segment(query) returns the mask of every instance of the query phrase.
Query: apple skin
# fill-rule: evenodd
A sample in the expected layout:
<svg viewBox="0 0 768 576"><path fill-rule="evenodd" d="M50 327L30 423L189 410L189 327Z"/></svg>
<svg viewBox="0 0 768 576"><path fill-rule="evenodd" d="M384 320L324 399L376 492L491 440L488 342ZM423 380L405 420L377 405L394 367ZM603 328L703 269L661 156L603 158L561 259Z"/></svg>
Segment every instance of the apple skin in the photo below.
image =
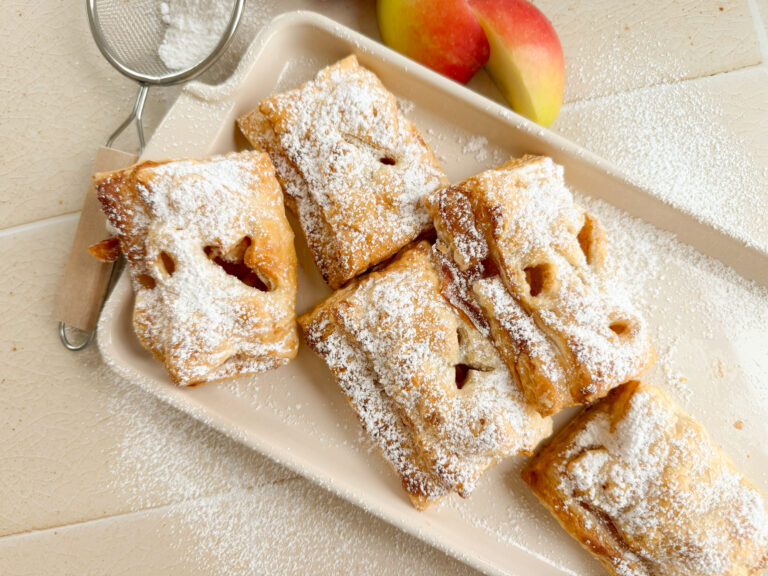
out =
<svg viewBox="0 0 768 576"><path fill-rule="evenodd" d="M382 39L387 46L446 76L464 84L485 64L489 56L489 44L484 31L466 0L377 0L377 18Z"/></svg>
<svg viewBox="0 0 768 576"><path fill-rule="evenodd" d="M562 105L565 80L565 70L563 52L558 36L549 21L540 10L525 0L468 0L469 5L474 12L484 30L490 45L490 57L485 67L513 109L520 114L544 126L551 126L557 116Z"/></svg>

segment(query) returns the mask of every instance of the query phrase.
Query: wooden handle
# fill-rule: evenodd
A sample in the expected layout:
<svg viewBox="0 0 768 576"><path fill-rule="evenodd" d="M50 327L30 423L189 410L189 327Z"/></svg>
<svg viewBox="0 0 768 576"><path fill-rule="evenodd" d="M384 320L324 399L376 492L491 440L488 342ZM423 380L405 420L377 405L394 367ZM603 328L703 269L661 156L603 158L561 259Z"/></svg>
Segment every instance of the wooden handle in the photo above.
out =
<svg viewBox="0 0 768 576"><path fill-rule="evenodd" d="M88 331L95 330L112 263L101 262L89 254L88 247L107 237L106 220L97 197L94 185L91 183L87 191L81 215L58 294L55 309L56 318L70 326ZM116 170L133 164L137 159L136 155L109 148L101 147L93 165L93 172Z"/></svg>

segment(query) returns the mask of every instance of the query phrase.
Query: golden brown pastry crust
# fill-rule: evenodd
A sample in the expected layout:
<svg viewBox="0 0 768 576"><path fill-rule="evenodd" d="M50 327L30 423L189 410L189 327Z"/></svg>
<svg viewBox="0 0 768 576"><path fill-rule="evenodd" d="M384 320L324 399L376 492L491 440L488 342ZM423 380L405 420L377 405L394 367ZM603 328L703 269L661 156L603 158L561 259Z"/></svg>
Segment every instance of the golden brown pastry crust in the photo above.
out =
<svg viewBox="0 0 768 576"><path fill-rule="evenodd" d="M596 218L576 205L564 183L562 169L549 158L526 156L427 195L424 200L437 228L447 296L469 316L481 330L488 330L511 372L518 377L528 399L544 415L556 413L564 406L589 402L606 394L611 388L641 374L655 359L644 321L625 296L607 260L605 233Z"/></svg>
<svg viewBox="0 0 768 576"><path fill-rule="evenodd" d="M768 521L762 496L714 443L701 425L686 414L659 388L641 382L631 382L613 390L607 397L584 411L546 444L523 470L522 475L537 496L568 532L601 561L609 572L617 576L739 576L758 575L768 564Z"/></svg>
<svg viewBox="0 0 768 576"><path fill-rule="evenodd" d="M384 268L357 279L299 319L309 345L325 360L366 430L400 476L403 487L417 508L422 509L452 490L467 497L484 471L509 455L530 453L539 440L551 432L551 423L528 406L490 343L439 294L439 279L431 259L429 243L423 242L405 251Z"/></svg>
<svg viewBox="0 0 768 576"><path fill-rule="evenodd" d="M263 371L284 364L298 353L298 336L295 322L296 262L292 231L285 217L281 191L268 155L256 152L242 152L200 160L143 162L126 169L94 175L98 196L128 260L135 290L134 327L141 344L166 366L172 380L180 385L191 385Z"/></svg>
<svg viewBox="0 0 768 576"><path fill-rule="evenodd" d="M294 90L263 99L258 108L237 120L241 130L255 148L267 151L273 159L290 208L297 214L316 264L331 287L337 289L350 279L389 257L431 227L430 219L420 202L421 195L447 183L439 163L413 124L398 111L396 99L373 73L360 66L355 56L350 56L320 71L315 79Z"/></svg>

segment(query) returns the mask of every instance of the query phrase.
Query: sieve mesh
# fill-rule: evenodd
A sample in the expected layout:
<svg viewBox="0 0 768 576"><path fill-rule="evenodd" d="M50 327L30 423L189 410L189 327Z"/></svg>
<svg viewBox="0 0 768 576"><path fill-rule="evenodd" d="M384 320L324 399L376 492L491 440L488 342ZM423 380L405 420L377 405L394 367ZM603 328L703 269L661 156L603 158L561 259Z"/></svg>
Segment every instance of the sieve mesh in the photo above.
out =
<svg viewBox="0 0 768 576"><path fill-rule="evenodd" d="M95 40L103 53L121 73L147 84L170 84L188 80L208 67L203 63L209 60L208 64L225 48L232 35L240 17L244 0L228 0L232 8L232 15L228 26L222 31L220 44L213 47L210 55L206 54L184 70L168 68L159 55L158 50L163 42L168 26L163 17L164 11L168 13L168 3L160 0L87 0ZM224 4L226 0L212 0Z"/></svg>
<svg viewBox="0 0 768 576"><path fill-rule="evenodd" d="M167 25L163 21L161 11L161 2L154 0L94 0L94 12L105 46L115 60L138 73L153 76L163 76L177 72L167 68L158 55L158 49L163 40Z"/></svg>

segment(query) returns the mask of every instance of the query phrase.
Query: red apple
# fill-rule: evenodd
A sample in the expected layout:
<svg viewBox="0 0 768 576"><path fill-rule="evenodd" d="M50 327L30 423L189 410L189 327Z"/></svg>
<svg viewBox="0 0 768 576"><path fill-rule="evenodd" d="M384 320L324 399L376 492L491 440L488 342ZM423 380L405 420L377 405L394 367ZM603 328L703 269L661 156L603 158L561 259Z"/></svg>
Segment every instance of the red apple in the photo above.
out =
<svg viewBox="0 0 768 576"><path fill-rule="evenodd" d="M467 83L489 58L489 44L483 29L465 0L378 0L377 5L378 24L383 41L388 46L430 68L461 83Z"/></svg>
<svg viewBox="0 0 768 576"><path fill-rule="evenodd" d="M550 126L557 116L562 105L565 77L563 51L557 35L549 20L535 6L524 0L467 0L485 32L490 46L490 57L485 67L505 97L515 111L544 126Z"/></svg>

